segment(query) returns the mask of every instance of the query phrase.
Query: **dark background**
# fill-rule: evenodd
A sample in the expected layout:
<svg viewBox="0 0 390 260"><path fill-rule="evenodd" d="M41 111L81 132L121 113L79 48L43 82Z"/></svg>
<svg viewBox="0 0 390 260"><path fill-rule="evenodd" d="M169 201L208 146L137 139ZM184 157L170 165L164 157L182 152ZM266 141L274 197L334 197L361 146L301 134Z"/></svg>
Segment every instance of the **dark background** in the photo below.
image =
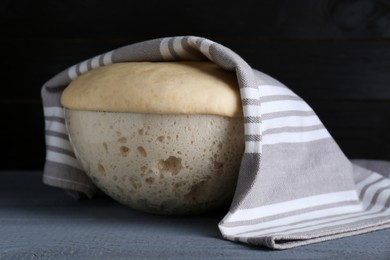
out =
<svg viewBox="0 0 390 260"><path fill-rule="evenodd" d="M120 0L100 1L84 0L48 1L9 0L0 2L0 64L1 68L0 107L0 169L42 169L45 155L44 142L44 123L40 95L40 89L44 82L67 67L98 54L135 42L167 36L192 35L202 36L218 42L232 49L245 59L251 66L271 75L284 83L301 96L313 107L348 157L355 158L390 159L390 0L267 0L214 1L208 0L180 1L159 0L138 1Z"/></svg>

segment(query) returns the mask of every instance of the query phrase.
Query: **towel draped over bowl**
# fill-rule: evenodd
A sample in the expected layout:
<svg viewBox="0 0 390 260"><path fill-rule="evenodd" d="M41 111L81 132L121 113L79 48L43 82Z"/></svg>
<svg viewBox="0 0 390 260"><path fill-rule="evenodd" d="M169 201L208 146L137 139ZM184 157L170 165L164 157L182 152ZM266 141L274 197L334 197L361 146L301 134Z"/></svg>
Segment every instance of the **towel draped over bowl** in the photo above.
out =
<svg viewBox="0 0 390 260"><path fill-rule="evenodd" d="M46 146L46 157L43 180L46 184L64 189L76 196L85 195L92 198L97 189L85 173L75 156L70 144L64 120L63 108L60 103L61 93L73 79L90 70L116 62L143 61L209 60L222 68L236 73L243 107L245 138L245 150L243 155L235 194L229 211L218 225L224 239L277 249L283 249L373 231L390 227L390 163L383 161L350 161L343 153L315 113L307 103L280 82L265 74L252 68L236 53L220 44L201 37L189 36L155 39L125 46L81 62L61 72L44 84L41 91L44 109Z"/></svg>

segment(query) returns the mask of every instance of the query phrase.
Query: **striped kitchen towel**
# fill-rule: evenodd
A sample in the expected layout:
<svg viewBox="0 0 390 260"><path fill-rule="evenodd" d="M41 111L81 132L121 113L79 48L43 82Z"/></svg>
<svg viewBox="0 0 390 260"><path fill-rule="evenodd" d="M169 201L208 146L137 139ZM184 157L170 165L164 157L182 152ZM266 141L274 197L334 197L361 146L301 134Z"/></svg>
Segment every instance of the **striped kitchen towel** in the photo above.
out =
<svg viewBox="0 0 390 260"><path fill-rule="evenodd" d="M77 194L85 194L91 198L96 190L90 179L85 175L72 150L64 123L63 109L60 104L61 93L70 82L81 74L98 67L117 62L136 61L159 61L208 59L224 69L236 72L243 106L245 135L245 151L242 158L236 192L229 211L218 225L223 237L229 240L281 249L358 234L390 227L390 162L353 162L347 159L314 112L303 100L278 81L263 73L253 69L238 55L222 45L201 37L188 36L157 39L129 45L84 61L63 71L44 84L42 91L46 128L45 132L47 152L43 179L46 184L62 188Z"/></svg>

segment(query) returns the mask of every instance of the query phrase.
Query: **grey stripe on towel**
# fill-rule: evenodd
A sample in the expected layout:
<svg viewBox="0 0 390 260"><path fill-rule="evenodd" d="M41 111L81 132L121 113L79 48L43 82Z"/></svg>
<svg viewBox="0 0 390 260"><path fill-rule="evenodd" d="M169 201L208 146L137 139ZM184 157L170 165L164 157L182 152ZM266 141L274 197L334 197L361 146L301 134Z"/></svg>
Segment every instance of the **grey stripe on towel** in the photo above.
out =
<svg viewBox="0 0 390 260"><path fill-rule="evenodd" d="M96 189L84 172L74 155L66 135L66 130L63 119L63 112L59 99L63 90L73 79L90 70L113 63L131 61L209 60L222 68L236 73L243 105L245 136L245 147L235 194L230 210L219 224L220 231L225 239L278 249L284 249L390 227L390 195L389 162L372 163L358 162L363 166L369 165L374 171L353 164L347 159L314 112L303 100L278 81L263 73L253 69L237 54L222 45L204 38L191 36L156 39L129 45L97 56L75 65L53 77L42 87L42 95L46 126L47 155L44 176L45 183L92 197ZM384 169L383 175L374 169Z"/></svg>

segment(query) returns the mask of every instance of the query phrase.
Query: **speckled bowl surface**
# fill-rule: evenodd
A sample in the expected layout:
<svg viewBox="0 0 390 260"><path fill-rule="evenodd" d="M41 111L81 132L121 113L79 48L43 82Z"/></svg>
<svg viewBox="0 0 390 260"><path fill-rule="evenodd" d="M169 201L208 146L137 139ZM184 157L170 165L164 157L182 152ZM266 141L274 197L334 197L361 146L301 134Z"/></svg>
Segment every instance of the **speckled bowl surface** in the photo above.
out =
<svg viewBox="0 0 390 260"><path fill-rule="evenodd" d="M65 117L70 139L76 155L86 172L95 184L108 195L121 203L142 211L159 214L174 215L200 214L229 204L233 196L241 160L244 149L244 132L242 118L225 117L213 115L167 115L113 112L84 111L65 109Z"/></svg>

